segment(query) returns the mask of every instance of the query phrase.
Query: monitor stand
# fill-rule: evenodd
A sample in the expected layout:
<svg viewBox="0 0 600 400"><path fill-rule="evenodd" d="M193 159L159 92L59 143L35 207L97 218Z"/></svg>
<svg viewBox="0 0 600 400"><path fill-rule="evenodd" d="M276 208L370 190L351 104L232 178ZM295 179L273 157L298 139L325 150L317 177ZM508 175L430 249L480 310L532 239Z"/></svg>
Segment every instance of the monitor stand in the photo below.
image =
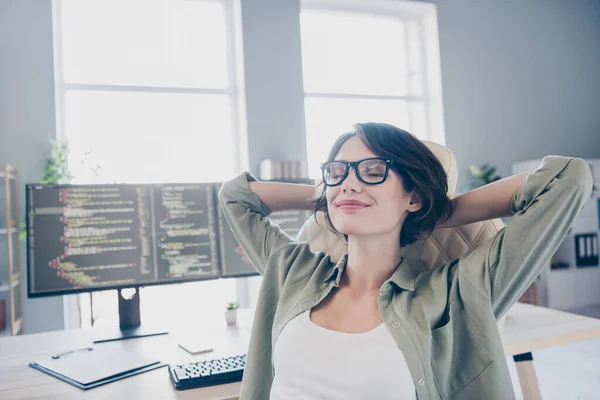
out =
<svg viewBox="0 0 600 400"><path fill-rule="evenodd" d="M119 329L115 328L111 330L96 330L94 343L99 343L112 341L167 334L168 332L164 330L156 329L146 326L142 326L141 322L140 305L140 287L126 289L118 289L119 325ZM131 290L133 290L133 294L130 294Z"/></svg>

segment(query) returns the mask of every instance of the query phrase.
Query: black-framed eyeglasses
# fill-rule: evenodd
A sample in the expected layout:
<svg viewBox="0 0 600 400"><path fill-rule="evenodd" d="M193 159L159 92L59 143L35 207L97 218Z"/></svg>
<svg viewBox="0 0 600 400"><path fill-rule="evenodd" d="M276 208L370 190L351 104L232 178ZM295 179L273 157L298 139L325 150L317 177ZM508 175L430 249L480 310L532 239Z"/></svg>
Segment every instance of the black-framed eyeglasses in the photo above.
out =
<svg viewBox="0 0 600 400"><path fill-rule="evenodd" d="M368 185L375 185L383 183L387 178L392 160L381 158L366 158L366 159L350 162L336 160L323 163L321 167L324 185L332 187L340 185L349 175L350 168L354 168L357 178L362 182Z"/></svg>

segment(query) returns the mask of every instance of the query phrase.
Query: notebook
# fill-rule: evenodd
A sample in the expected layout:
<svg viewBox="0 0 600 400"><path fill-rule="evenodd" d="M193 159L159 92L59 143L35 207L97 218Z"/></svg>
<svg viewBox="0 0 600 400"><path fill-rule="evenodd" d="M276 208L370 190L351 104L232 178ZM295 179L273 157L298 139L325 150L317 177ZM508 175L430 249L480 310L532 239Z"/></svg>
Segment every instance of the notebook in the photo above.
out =
<svg viewBox="0 0 600 400"><path fill-rule="evenodd" d="M90 347L49 357L45 359L30 363L29 366L53 376L77 387L85 390L134 375L161 367L166 365L157 360L145 356L138 353L117 348L105 347Z"/></svg>

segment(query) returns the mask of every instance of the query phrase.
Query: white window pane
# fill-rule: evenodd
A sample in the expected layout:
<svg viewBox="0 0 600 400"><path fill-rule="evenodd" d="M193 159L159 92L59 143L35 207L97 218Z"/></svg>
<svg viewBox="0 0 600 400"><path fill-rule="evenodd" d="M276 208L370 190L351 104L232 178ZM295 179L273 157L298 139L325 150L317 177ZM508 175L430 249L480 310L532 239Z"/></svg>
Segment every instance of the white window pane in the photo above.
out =
<svg viewBox="0 0 600 400"><path fill-rule="evenodd" d="M81 328L87 329L92 327L91 318L92 320L91 309L91 303L90 294L86 293L78 294L79 307L80 313Z"/></svg>
<svg viewBox="0 0 600 400"><path fill-rule="evenodd" d="M60 0L60 25L62 49L62 71L65 82L74 83L180 87L224 88L228 85L226 15L222 4L198 1L179 0Z"/></svg>
<svg viewBox="0 0 600 400"><path fill-rule="evenodd" d="M200 182L226 180L235 174L233 130L231 123L230 98L224 95L85 91L67 91L65 100L66 132L70 146L69 164L77 183L120 183ZM96 164L100 165L99 176L95 176L91 170ZM82 164L85 154L89 151L88 162Z"/></svg>
<svg viewBox="0 0 600 400"><path fill-rule="evenodd" d="M430 140L434 141L443 145L445 145L445 130L444 123L443 108L442 104L435 102L431 102L429 105L430 122L431 126L430 131Z"/></svg>
<svg viewBox="0 0 600 400"><path fill-rule="evenodd" d="M414 135L422 139L429 138L430 136L427 127L427 121L425 104L422 102L409 102L410 123L410 127L409 131Z"/></svg>
<svg viewBox="0 0 600 400"><path fill-rule="evenodd" d="M314 11L302 11L301 21L304 85L306 92L405 95L407 75L406 66L406 52L403 22L397 19L350 13Z"/></svg>
<svg viewBox="0 0 600 400"><path fill-rule="evenodd" d="M236 279L219 279L205 281L171 285L149 286L142 292L140 305L144 323L156 326L175 326L185 324L194 325L201 324L201 321L224 321L224 313L226 302L237 301ZM182 304L186 304L190 307L177 307ZM165 305L165 299L168 299L169 305ZM209 330L215 326L209 326L205 328Z"/></svg>
<svg viewBox="0 0 600 400"><path fill-rule="evenodd" d="M354 99L308 98L305 101L309 173L312 178L320 176L319 165L326 160L332 145L337 137L344 133L352 130L352 125L359 122L379 122L388 123L409 131L409 119L407 102L402 100Z"/></svg>
<svg viewBox="0 0 600 400"><path fill-rule="evenodd" d="M422 65L423 47L422 41L420 37L420 25L414 21L409 21L407 24L408 59L408 64L409 68L408 73L408 93L411 95L418 96L423 94L423 81L424 73Z"/></svg>
<svg viewBox="0 0 600 400"><path fill-rule="evenodd" d="M236 279L220 279L205 281L143 287L140 296L140 305L143 325L158 326L166 328L177 327L183 324L192 326L203 321L213 321L224 320L223 312L228 301L237 301ZM93 312L95 322L94 326L106 328L118 326L118 296L115 290L93 292ZM82 294L82 328L90 327L90 303L88 294ZM194 308L190 315L190 308L181 308L176 305L187 304Z"/></svg>

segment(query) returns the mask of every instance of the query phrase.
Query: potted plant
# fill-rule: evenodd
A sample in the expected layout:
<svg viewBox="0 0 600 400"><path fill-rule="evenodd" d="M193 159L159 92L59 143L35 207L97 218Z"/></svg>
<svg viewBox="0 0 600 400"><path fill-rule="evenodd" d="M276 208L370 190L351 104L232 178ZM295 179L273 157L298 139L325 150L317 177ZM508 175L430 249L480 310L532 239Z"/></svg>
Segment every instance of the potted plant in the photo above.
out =
<svg viewBox="0 0 600 400"><path fill-rule="evenodd" d="M232 302L227 303L226 308L225 315L227 323L227 324L231 325L236 323L237 315L237 310L239 306L237 302L232 301Z"/></svg>
<svg viewBox="0 0 600 400"><path fill-rule="evenodd" d="M66 184L70 183L73 177L69 168L68 163L69 154L70 150L68 141L65 139L54 139L50 138L49 141L51 145L51 153L49 158L47 158L43 176L40 180L40 184L45 185ZM21 223L20 238L21 240L25 240L27 236L26 227L26 215ZM91 150L84 154L84 157L80 164L89 164L88 158L91 153ZM99 175L100 165L96 165L89 168L97 175Z"/></svg>
<svg viewBox="0 0 600 400"><path fill-rule="evenodd" d="M496 173L496 167L490 165L486 163L479 167L473 164L469 164L469 171L472 179L467 191L483 186L501 179L502 177Z"/></svg>

